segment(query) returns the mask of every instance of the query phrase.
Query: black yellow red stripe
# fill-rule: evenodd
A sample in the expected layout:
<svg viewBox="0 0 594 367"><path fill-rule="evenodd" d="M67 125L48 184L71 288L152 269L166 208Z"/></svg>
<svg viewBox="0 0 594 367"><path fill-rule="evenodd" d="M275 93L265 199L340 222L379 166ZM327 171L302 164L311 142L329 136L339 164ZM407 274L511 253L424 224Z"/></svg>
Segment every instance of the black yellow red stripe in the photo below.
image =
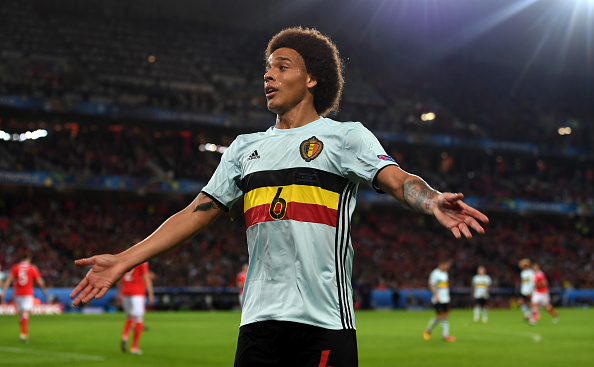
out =
<svg viewBox="0 0 594 367"><path fill-rule="evenodd" d="M257 223L275 220L293 220L324 224L335 227L337 219L340 196L346 182L344 178L334 174L310 168L295 168L287 170L255 172L245 177L242 181L244 193L244 213L247 227Z"/></svg>
<svg viewBox="0 0 594 367"><path fill-rule="evenodd" d="M247 227L260 222L280 219L287 220L294 220L326 224L332 226L336 226L336 222L338 206L340 195L336 193L317 187L301 185L291 185L282 187L262 187L251 191L244 195L244 213ZM284 200L284 204L279 204L278 199ZM271 210L276 215L271 215Z"/></svg>

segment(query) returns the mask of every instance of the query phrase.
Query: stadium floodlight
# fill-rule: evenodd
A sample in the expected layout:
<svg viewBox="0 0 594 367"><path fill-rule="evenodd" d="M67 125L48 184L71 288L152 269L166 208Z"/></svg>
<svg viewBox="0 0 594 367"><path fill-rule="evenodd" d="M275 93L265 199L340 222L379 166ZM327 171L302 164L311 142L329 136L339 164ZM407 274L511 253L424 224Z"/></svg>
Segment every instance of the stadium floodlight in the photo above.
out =
<svg viewBox="0 0 594 367"><path fill-rule="evenodd" d="M35 140L47 136L48 134L47 130L41 129L32 132L28 131L24 133L15 133L11 134L4 131L0 130L0 139L6 141L18 141L22 142L28 140Z"/></svg>
<svg viewBox="0 0 594 367"><path fill-rule="evenodd" d="M223 154L226 150L229 147L210 143L206 143L208 144L203 144L199 145L199 150L203 152L205 151L216 152Z"/></svg>

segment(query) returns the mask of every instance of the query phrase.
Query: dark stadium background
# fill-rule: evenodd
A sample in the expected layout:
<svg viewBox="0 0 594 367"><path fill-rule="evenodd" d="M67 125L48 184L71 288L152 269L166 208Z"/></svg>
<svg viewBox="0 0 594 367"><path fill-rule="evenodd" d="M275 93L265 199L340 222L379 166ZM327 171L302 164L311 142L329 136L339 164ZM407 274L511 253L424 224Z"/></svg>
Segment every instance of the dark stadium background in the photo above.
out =
<svg viewBox="0 0 594 367"><path fill-rule="evenodd" d="M518 278L517 260L527 256L541 263L554 289L554 302L562 305L592 304L594 283L594 75L592 18L594 7L589 1L419 1L283 1L179 1L106 0L97 2L24 0L6 2L0 9L0 131L0 243L0 265L5 271L27 247L35 250L35 261L50 288L71 289L86 272L73 266L74 259L98 253L118 251L151 233L165 218L187 205L209 178L220 158L219 148L228 146L237 134L266 129L275 119L266 109L262 90L263 52L268 39L281 28L294 25L317 28L335 39L346 64L346 86L337 120L359 120L376 133L388 151L405 169L426 179L435 189L464 192L468 201L491 217L486 236L457 241L433 220L407 211L363 186L352 229L355 256L353 283L359 307L422 307L427 298L410 290L425 289L428 275L442 256L455 260L450 275L457 305L466 306L471 278L479 264L485 264L498 289L492 304L506 308ZM159 296L155 308L236 308L235 276L248 257L240 202L229 214L188 244L150 262ZM28 140L25 131L47 130L47 137Z"/></svg>

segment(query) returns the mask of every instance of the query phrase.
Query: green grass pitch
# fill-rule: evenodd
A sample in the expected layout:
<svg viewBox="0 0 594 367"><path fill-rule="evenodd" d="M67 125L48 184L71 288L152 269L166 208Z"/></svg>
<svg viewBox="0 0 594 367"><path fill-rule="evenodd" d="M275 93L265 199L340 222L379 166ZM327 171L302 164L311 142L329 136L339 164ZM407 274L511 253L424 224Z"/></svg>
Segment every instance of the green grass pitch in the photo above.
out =
<svg viewBox="0 0 594 367"><path fill-rule="evenodd" d="M585 366L594 364L594 309L560 309L560 323L553 325L549 314L543 314L538 325L528 326L518 310L491 310L488 324L473 323L471 310L453 310L450 317L451 334L457 337L456 343L446 343L440 339L441 328L437 326L430 341L423 341L422 330L434 313L430 311L413 312L397 311L360 311L356 316L360 362L362 367L397 366L461 366ZM153 312L146 315L145 320L148 330L143 334L140 345L145 355L137 356L122 353L119 348L119 338L124 319L122 313L95 315L67 314L56 316L32 316L30 323L30 341L27 345L18 340L18 324L16 316L0 316L0 366L35 366L62 367L73 364L88 366L130 367L137 366L203 366L207 367L232 366L240 316L238 312Z"/></svg>

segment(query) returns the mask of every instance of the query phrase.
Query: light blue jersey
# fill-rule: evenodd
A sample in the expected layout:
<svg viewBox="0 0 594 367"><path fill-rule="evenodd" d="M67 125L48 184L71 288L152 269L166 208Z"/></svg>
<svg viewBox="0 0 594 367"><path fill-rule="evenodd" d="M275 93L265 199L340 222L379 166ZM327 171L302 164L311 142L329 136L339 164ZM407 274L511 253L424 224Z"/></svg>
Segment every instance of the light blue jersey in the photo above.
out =
<svg viewBox="0 0 594 367"><path fill-rule="evenodd" d="M476 299L482 298L487 299L489 298L489 288L492 284L492 280L490 276L486 274L482 275L481 274L477 274L473 277L472 281L473 293L473 297Z"/></svg>
<svg viewBox="0 0 594 367"><path fill-rule="evenodd" d="M435 287L438 299L438 300L434 297L432 297L432 303L438 303L445 304L450 302L449 281L449 277L447 272L436 268L431 273L429 279L429 283Z"/></svg>
<svg viewBox="0 0 594 367"><path fill-rule="evenodd" d="M387 154L374 135L358 122L338 122L324 117L302 127L290 129L277 129L273 127L264 132L238 136L224 154L215 173L202 191L229 208L244 195L244 211L250 260L244 288L241 325L268 320L292 321L332 329L355 329L351 281L353 250L350 237L350 223L359 183L365 182L372 186L377 173L386 166L397 164Z"/></svg>

